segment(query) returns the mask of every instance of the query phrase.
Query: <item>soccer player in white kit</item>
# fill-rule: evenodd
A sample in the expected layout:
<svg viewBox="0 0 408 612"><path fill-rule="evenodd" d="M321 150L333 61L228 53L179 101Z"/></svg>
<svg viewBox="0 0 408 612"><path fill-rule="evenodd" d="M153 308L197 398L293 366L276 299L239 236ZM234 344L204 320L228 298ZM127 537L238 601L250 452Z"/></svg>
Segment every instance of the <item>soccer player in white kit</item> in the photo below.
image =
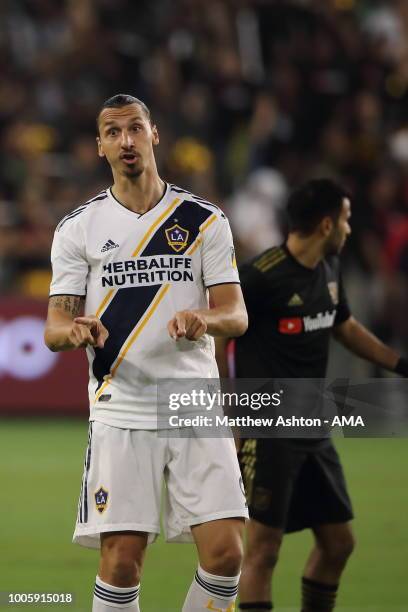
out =
<svg viewBox="0 0 408 612"><path fill-rule="evenodd" d="M90 426L74 541L88 547L100 548L100 562L95 588L92 612L139 611L140 574L146 547L159 533L161 484L164 476L166 484L166 536L169 541L182 541L192 536L198 549L199 565L182 609L186 612L206 610L233 611L242 557L242 534L247 511L233 439L166 437L157 435L157 378L218 378L212 336L239 336L247 329L247 315L241 292L228 220L218 207L162 180L158 175L153 149L160 141L146 104L134 97L120 94L104 102L98 117L98 153L110 163L114 184L66 216L56 228L51 255L53 271L45 336L46 345L54 352L85 347L89 362Z"/></svg>

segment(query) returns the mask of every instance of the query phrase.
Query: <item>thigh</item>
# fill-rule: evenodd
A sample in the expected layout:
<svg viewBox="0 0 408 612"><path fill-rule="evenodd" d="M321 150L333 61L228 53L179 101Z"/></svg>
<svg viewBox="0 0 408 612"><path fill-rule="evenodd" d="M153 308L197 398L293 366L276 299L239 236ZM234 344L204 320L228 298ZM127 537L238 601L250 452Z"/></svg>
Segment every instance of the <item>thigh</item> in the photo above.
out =
<svg viewBox="0 0 408 612"><path fill-rule="evenodd" d="M299 475L292 497L287 530L294 531L305 528L314 528L319 525L332 524L344 524L351 520L353 516L351 501L348 493L340 459L330 439L324 444L309 453L307 461Z"/></svg>
<svg viewBox="0 0 408 612"><path fill-rule="evenodd" d="M289 441L278 439L246 439L239 454L239 459L248 501L250 517L258 522L270 527L280 530L285 528L287 516L296 479L306 459L305 453Z"/></svg>
<svg viewBox="0 0 408 612"><path fill-rule="evenodd" d="M175 541L183 540L182 534L188 534L192 525L196 525L220 519L241 517L246 518L248 515L245 497L233 439L229 438L191 438L169 439L170 459L166 467L167 498L166 503L166 528L168 539Z"/></svg>
<svg viewBox="0 0 408 612"><path fill-rule="evenodd" d="M113 427L94 421L90 426L90 435L86 458L74 541L85 546L99 547L100 533L133 531L157 534L160 530L160 503L162 478L165 461L165 446L162 440L157 438L156 432L137 430L130 430Z"/></svg>

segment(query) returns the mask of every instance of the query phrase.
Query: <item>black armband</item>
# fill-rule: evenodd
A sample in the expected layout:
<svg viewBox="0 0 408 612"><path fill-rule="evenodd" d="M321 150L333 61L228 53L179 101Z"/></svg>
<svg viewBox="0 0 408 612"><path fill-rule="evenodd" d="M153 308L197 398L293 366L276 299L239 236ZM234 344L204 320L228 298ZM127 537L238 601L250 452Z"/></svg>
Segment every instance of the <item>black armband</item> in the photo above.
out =
<svg viewBox="0 0 408 612"><path fill-rule="evenodd" d="M401 357L400 357L394 369L394 372L404 377L408 377L408 359Z"/></svg>

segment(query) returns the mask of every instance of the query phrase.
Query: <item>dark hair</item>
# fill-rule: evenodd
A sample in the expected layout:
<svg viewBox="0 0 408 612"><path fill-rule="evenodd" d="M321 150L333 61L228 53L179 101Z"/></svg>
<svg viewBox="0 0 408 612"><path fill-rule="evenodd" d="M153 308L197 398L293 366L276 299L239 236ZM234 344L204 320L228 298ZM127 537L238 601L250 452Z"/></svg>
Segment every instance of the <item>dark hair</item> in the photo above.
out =
<svg viewBox="0 0 408 612"><path fill-rule="evenodd" d="M299 188L294 191L290 196L287 205L287 209L289 232L298 232L304 235L309 235L313 233L323 218L329 216L336 223L340 215L344 198L350 198L345 189L330 179L323 178L309 181Z"/></svg>
<svg viewBox="0 0 408 612"><path fill-rule="evenodd" d="M151 120L151 114L149 109L145 103L141 100L131 95L125 94L117 94L104 101L98 112L96 121L98 133L99 131L99 118L102 111L106 108L120 108L129 105L134 104L138 104L142 109L146 115L149 121Z"/></svg>

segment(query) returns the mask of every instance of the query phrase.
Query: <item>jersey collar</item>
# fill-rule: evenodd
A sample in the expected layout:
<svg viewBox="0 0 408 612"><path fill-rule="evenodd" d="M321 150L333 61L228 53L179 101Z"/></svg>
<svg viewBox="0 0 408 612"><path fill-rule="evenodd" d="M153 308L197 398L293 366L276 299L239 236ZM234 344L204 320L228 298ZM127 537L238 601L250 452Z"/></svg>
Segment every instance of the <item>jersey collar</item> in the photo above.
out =
<svg viewBox="0 0 408 612"><path fill-rule="evenodd" d="M130 216L135 219L144 218L148 216L159 208L161 208L168 198L170 191L170 187L168 183L164 181L165 188L162 196L158 202L150 209L144 213L141 214L133 211L128 208L115 197L112 192L112 187L108 188L106 192L108 196L110 201L119 209L126 214Z"/></svg>

